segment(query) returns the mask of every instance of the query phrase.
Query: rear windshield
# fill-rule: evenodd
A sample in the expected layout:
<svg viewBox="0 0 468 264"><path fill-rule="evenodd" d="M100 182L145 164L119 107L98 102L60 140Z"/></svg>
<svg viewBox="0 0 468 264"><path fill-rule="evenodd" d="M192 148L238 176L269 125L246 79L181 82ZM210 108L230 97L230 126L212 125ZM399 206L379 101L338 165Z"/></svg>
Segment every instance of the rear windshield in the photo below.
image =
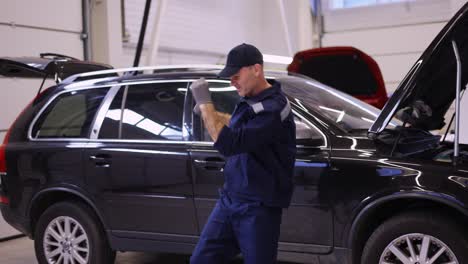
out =
<svg viewBox="0 0 468 264"><path fill-rule="evenodd" d="M32 132L32 138L86 138L89 136L90 128L96 113L103 99L107 93L108 88L102 88L98 89L93 89L67 92L60 95L51 102L34 125Z"/></svg>

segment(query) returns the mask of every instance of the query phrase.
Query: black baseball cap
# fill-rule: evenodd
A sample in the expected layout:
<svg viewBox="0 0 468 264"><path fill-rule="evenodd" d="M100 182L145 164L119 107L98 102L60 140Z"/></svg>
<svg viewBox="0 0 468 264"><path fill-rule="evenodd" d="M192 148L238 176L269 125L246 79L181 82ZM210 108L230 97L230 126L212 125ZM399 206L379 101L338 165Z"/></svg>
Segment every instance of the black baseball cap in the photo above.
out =
<svg viewBox="0 0 468 264"><path fill-rule="evenodd" d="M248 44L242 43L244 44L239 45L235 47L228 53L226 67L217 75L220 77L230 77L238 72L242 67L249 66L256 64L263 64L263 55L255 46Z"/></svg>

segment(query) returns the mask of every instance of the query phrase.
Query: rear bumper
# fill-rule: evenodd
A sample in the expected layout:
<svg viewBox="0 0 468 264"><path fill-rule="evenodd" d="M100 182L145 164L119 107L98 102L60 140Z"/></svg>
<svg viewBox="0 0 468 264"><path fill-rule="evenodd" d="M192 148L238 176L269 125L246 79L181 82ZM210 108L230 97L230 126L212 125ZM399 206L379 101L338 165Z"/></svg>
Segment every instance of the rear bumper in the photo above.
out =
<svg viewBox="0 0 468 264"><path fill-rule="evenodd" d="M6 222L19 231L24 234L30 237L32 237L30 226L30 221L26 218L17 214L16 214L6 205L1 205L0 203L0 209L3 217Z"/></svg>

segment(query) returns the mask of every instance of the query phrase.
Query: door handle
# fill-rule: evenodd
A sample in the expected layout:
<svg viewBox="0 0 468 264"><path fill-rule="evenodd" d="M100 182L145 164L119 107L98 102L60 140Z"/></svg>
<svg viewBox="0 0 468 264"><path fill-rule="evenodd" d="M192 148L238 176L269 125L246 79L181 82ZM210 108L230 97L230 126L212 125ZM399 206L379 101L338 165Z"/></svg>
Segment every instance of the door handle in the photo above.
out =
<svg viewBox="0 0 468 264"><path fill-rule="evenodd" d="M103 161L107 161L107 158L98 156L96 156L93 155L89 157L90 161L97 161L95 162Z"/></svg>
<svg viewBox="0 0 468 264"><path fill-rule="evenodd" d="M99 154L97 155L93 155L89 156L89 160L95 163L96 166L99 167L107 168L110 167L111 162L110 159L111 157L108 155L103 154Z"/></svg>
<svg viewBox="0 0 468 264"><path fill-rule="evenodd" d="M223 161L215 161L199 160L194 160L195 163L201 165L209 165L207 164L214 165L220 165L222 166L226 163Z"/></svg>
<svg viewBox="0 0 468 264"><path fill-rule="evenodd" d="M223 170L225 163L225 161L221 159L208 159L204 160L194 159L194 162L197 167L203 167L204 169L211 170Z"/></svg>

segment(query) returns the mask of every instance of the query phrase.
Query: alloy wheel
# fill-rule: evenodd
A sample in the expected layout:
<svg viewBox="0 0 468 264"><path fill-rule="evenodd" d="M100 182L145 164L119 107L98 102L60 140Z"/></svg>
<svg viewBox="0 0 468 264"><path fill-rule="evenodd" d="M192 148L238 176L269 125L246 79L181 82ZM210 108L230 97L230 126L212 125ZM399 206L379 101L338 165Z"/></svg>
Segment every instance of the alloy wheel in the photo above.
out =
<svg viewBox="0 0 468 264"><path fill-rule="evenodd" d="M379 264L460 264L452 250L442 241L432 236L419 233L412 233L403 235L392 241L384 250L379 260Z"/></svg>
<svg viewBox="0 0 468 264"><path fill-rule="evenodd" d="M84 264L88 263L90 252L90 246L88 236L82 225L72 218L67 216L61 216L52 220L48 225L45 231L43 242L45 256L49 264Z"/></svg>

